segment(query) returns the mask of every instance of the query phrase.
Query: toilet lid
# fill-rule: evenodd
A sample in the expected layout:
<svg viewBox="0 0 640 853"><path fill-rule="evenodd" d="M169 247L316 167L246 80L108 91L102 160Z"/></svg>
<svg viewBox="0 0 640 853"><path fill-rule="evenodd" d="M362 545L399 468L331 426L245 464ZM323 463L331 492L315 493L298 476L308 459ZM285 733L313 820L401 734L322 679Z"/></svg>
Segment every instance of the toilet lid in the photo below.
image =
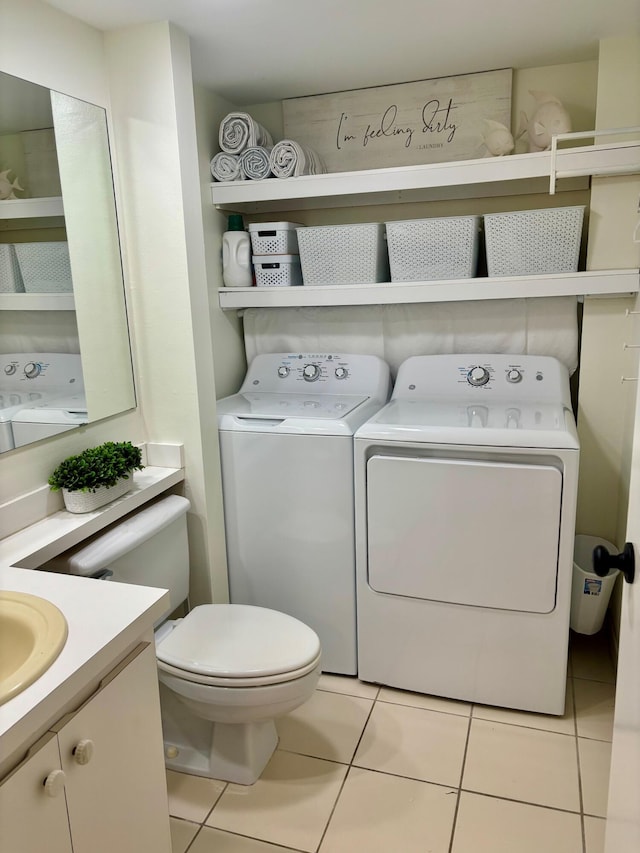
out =
<svg viewBox="0 0 640 853"><path fill-rule="evenodd" d="M320 642L315 632L302 622L286 614L265 608L243 605L198 605L156 646L158 661L184 671L206 676L228 678L256 678L293 672L313 662L320 653Z"/></svg>

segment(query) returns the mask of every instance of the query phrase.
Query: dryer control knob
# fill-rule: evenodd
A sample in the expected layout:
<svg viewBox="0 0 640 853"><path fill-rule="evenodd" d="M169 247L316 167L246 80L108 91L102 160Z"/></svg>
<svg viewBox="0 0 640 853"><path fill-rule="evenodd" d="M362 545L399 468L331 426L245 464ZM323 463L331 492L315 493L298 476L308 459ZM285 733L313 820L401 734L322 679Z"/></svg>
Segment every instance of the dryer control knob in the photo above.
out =
<svg viewBox="0 0 640 853"><path fill-rule="evenodd" d="M310 382L314 381L318 379L320 375L320 368L315 364L306 364L303 369L303 376L304 380Z"/></svg>
<svg viewBox="0 0 640 853"><path fill-rule="evenodd" d="M507 371L506 378L509 383L518 383L523 379L522 374L519 369L514 368Z"/></svg>
<svg viewBox="0 0 640 853"><path fill-rule="evenodd" d="M279 367L278 366L277 375L281 378L286 378L289 374L290 371L288 366L284 365Z"/></svg>
<svg viewBox="0 0 640 853"><path fill-rule="evenodd" d="M346 368L342 367L337 367L335 370L335 375L338 380L342 380L347 378L348 374L348 372Z"/></svg>
<svg viewBox="0 0 640 853"><path fill-rule="evenodd" d="M467 379L470 384L474 386L483 386L489 381L490 377L488 370L480 366L475 366L467 373Z"/></svg>

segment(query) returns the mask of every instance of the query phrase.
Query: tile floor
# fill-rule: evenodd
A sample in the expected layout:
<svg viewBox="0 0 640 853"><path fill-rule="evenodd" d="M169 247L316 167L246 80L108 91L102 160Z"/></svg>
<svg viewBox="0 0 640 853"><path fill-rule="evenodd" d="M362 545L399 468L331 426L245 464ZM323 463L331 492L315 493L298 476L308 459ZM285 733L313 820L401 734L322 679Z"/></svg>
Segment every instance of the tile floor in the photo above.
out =
<svg viewBox="0 0 640 853"><path fill-rule="evenodd" d="M566 714L560 718L468 704L365 684L354 678L323 675L311 701L278 722L279 745L261 778L250 788L168 771L173 853L410 853L602 853L613 718L615 673L602 634L592 637L572 636Z"/></svg>

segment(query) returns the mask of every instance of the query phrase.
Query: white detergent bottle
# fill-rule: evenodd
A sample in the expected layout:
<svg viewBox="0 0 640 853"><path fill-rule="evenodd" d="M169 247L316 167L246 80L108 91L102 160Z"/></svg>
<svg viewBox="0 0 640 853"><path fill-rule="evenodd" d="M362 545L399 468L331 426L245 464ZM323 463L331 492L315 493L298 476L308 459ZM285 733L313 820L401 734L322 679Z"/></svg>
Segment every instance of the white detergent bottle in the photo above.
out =
<svg viewBox="0 0 640 853"><path fill-rule="evenodd" d="M242 216L233 213L228 219L228 230L223 234L222 245L223 282L226 287L249 287L253 285L253 273L252 269L250 236L244 229Z"/></svg>

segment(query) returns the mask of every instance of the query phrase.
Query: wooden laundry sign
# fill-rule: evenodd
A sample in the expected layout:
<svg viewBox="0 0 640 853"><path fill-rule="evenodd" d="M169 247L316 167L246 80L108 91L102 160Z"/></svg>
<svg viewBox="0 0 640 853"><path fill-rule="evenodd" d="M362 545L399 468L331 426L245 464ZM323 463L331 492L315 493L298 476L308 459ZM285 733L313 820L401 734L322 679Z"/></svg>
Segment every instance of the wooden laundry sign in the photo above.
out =
<svg viewBox="0 0 640 853"><path fill-rule="evenodd" d="M496 121L510 128L512 73L510 69L501 70L285 100L283 110L285 136L313 149L321 156L329 172L335 172L470 159L484 156L487 150L484 145L485 119Z"/></svg>

